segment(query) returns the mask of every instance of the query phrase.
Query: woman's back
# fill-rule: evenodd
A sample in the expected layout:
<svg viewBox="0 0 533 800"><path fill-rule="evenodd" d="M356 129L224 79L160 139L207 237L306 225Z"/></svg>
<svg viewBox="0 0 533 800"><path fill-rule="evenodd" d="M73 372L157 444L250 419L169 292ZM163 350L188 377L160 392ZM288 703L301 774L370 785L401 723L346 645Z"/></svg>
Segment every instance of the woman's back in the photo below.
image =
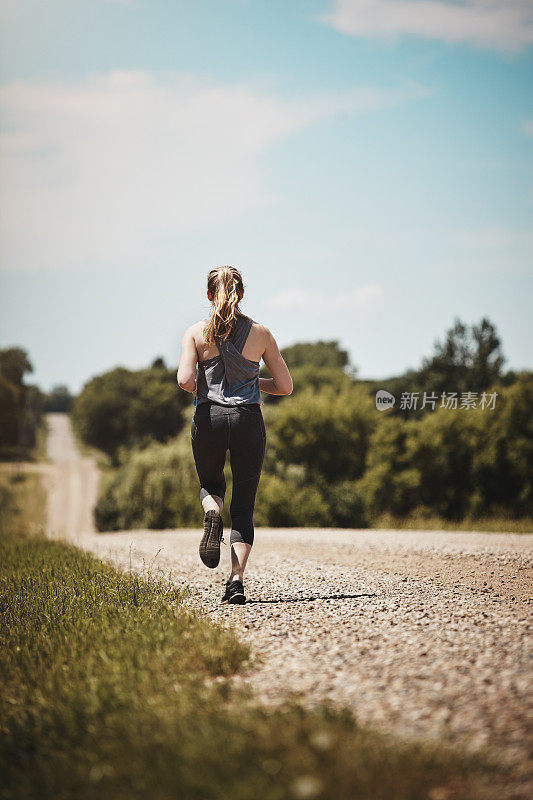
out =
<svg viewBox="0 0 533 800"><path fill-rule="evenodd" d="M241 350L243 357L253 362L260 362L266 349L268 336L268 331L264 326L252 319L251 324ZM220 350L217 343L207 344L204 338L204 330L207 320L201 320L193 326L193 334L198 355L198 362L205 361L220 354ZM237 320L242 319L251 319L243 314L237 316Z"/></svg>
<svg viewBox="0 0 533 800"><path fill-rule="evenodd" d="M244 348L248 341L254 321L246 315L240 314L235 317L230 334L225 340L215 336L217 353L211 357L198 360L196 405L211 401L224 405L234 405L255 403L262 404L259 380L259 360L248 359L243 353Z"/></svg>
<svg viewBox="0 0 533 800"><path fill-rule="evenodd" d="M263 360L272 378L259 378L261 391L276 395L286 395L292 392L292 380L288 369L278 347L276 340L271 332L266 326L251 319L251 325L245 340L242 345L241 354L243 358L253 363L259 364ZM215 341L211 344L206 343L204 338L205 320L201 320L193 325L187 330L186 335L190 335L194 344L195 362L199 365L220 355L220 349L215 336ZM238 314L236 318L252 319L244 315Z"/></svg>

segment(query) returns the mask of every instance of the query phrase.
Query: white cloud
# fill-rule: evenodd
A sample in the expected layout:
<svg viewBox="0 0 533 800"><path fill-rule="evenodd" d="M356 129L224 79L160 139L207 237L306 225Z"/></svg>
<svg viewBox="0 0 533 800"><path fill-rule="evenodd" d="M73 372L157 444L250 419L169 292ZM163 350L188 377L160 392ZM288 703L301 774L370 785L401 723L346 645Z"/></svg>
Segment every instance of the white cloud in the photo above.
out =
<svg viewBox="0 0 533 800"><path fill-rule="evenodd" d="M261 154L297 131L340 114L364 113L428 94L428 90L412 82L394 90L363 86L347 91L288 100L247 85L216 85L187 74L165 73L157 75L140 71L118 71L94 76L79 83L33 83L17 80L0 87L0 96L6 132L0 137L0 152L4 212L0 224L5 268L41 268L89 265L143 252L154 240L184 231L201 232L210 226L234 220L248 210L275 199L274 191L261 167Z"/></svg>
<svg viewBox="0 0 533 800"><path fill-rule="evenodd" d="M398 35L408 34L448 42L466 42L481 48L508 51L519 51L533 43L533 3L529 0L462 0L451 2L443 0L335 0L332 11L318 16L319 20L344 33L362 37L372 37L394 40Z"/></svg>
<svg viewBox="0 0 533 800"><path fill-rule="evenodd" d="M523 129L526 135L529 136L533 137L533 120L529 120L524 123Z"/></svg>
<svg viewBox="0 0 533 800"><path fill-rule="evenodd" d="M322 312L327 311L336 312L345 311L372 312L377 310L382 306L384 295L383 289L380 285L370 284L351 290L334 292L297 288L281 290L266 300L267 304L276 308L285 308L295 310L300 308L310 312Z"/></svg>

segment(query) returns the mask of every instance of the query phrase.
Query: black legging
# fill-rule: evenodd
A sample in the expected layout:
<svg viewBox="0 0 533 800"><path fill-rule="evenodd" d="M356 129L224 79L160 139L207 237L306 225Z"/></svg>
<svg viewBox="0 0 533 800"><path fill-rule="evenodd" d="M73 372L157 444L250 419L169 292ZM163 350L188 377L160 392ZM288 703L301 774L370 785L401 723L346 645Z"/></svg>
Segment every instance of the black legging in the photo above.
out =
<svg viewBox="0 0 533 800"><path fill-rule="evenodd" d="M196 407L191 424L191 441L195 463L201 486L200 501L208 494L217 496L224 500L226 489L224 470L226 453L229 448L233 483L230 511L232 526L230 543L243 542L252 545L254 540L253 512L266 446L266 433L260 403L250 403L233 406L225 406L209 401L200 404Z"/></svg>

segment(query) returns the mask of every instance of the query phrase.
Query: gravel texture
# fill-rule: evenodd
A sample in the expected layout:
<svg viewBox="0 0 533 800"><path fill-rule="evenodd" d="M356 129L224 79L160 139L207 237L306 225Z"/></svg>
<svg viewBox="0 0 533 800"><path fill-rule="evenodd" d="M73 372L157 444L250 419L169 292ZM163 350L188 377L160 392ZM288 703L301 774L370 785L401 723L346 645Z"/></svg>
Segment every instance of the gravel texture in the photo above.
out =
<svg viewBox="0 0 533 800"><path fill-rule="evenodd" d="M192 590L188 602L213 619L235 627L243 640L251 643L256 664L237 680L252 689L264 703L274 703L293 695L311 706L325 699L351 709L361 721L403 737L442 737L473 749L486 744L504 759L519 764L524 776L519 786L510 788L509 798L533 796L533 692L531 611L533 600L533 535L431 531L307 529L258 529L245 578L246 604L238 607L219 604L229 567L229 547L222 544L221 565L212 571L204 567L197 554L203 516L200 506L198 530L97 533L86 525L87 511L73 509L67 499L62 520L58 502L48 520L50 535L65 537L118 567L166 577ZM60 469L56 480L65 480L61 451L69 452L68 469L87 477L88 459L75 459L67 418L51 414L51 451ZM94 476L88 480L89 492L77 491L77 503L94 499L96 486Z"/></svg>

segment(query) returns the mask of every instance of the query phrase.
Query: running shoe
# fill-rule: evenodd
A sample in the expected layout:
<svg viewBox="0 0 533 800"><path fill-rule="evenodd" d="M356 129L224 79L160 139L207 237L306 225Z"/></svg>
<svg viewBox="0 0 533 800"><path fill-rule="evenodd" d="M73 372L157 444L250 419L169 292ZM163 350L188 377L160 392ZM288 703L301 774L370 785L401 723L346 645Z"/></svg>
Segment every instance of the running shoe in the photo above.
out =
<svg viewBox="0 0 533 800"><path fill-rule="evenodd" d="M230 604L244 604L246 601L243 584L240 580L236 579L232 581L228 580L225 586L225 592L220 602L226 602Z"/></svg>
<svg viewBox="0 0 533 800"><path fill-rule="evenodd" d="M204 533L199 546L199 554L202 561L208 568L214 568L218 566L220 559L220 542L223 541L223 524L220 512L213 510L208 510L204 517Z"/></svg>

